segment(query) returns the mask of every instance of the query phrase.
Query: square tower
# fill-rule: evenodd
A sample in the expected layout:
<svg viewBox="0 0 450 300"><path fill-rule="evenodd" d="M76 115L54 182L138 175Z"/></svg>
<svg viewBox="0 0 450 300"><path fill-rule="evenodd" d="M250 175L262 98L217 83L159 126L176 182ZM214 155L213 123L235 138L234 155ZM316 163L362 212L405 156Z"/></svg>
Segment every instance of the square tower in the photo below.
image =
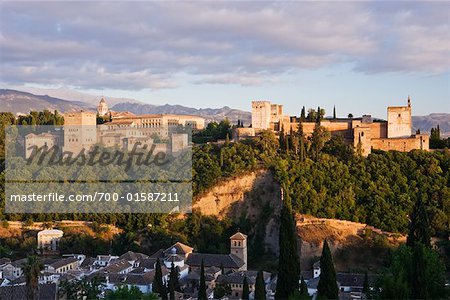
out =
<svg viewBox="0 0 450 300"><path fill-rule="evenodd" d="M244 264L240 270L244 271L247 270L247 235L243 234L238 231L237 233L230 237L230 254L236 256L241 259L244 263Z"/></svg>
<svg viewBox="0 0 450 300"><path fill-rule="evenodd" d="M70 113L64 114L64 145L63 150L75 153L78 153L84 149L89 150L97 141L96 118L96 114L91 112L79 111L81 112Z"/></svg>
<svg viewBox="0 0 450 300"><path fill-rule="evenodd" d="M271 103L268 101L252 101L252 126L255 130L260 129L270 129L271 113Z"/></svg>
<svg viewBox="0 0 450 300"><path fill-rule="evenodd" d="M388 121L387 128L388 126L387 133L387 137L390 138L406 137L410 137L412 133L411 105L410 98L408 97L408 106L387 107L387 117Z"/></svg>

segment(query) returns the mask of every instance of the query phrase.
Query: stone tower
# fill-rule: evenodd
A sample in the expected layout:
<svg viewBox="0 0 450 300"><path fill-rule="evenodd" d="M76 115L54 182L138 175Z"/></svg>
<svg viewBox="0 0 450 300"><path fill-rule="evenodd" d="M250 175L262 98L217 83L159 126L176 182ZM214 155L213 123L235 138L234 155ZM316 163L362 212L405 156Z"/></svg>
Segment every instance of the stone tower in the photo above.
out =
<svg viewBox="0 0 450 300"><path fill-rule="evenodd" d="M271 111L271 103L268 101L252 101L252 126L255 130L260 129L270 129Z"/></svg>
<svg viewBox="0 0 450 300"><path fill-rule="evenodd" d="M407 106L388 107L387 112L388 116L387 117L388 121L387 128L387 137L389 138L410 137L412 133L411 105L411 101L408 95L408 102Z"/></svg>
<svg viewBox="0 0 450 300"><path fill-rule="evenodd" d="M103 116L109 113L109 109L107 104L104 98L105 97L102 97L97 108L97 112L99 116Z"/></svg>
<svg viewBox="0 0 450 300"><path fill-rule="evenodd" d="M243 234L238 231L238 232L230 237L230 241L231 245L230 250L230 254L234 255L240 258L244 263L244 264L240 270L247 270L247 235Z"/></svg>

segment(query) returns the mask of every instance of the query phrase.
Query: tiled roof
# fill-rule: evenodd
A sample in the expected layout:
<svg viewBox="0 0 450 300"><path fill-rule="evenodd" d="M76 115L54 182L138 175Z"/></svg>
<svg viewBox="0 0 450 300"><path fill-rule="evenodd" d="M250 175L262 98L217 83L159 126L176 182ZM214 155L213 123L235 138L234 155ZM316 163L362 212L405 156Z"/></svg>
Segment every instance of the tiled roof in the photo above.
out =
<svg viewBox="0 0 450 300"><path fill-rule="evenodd" d="M245 240L247 239L247 235L244 234L240 232L237 232L237 233L230 237L230 239L235 240Z"/></svg>
<svg viewBox="0 0 450 300"><path fill-rule="evenodd" d="M71 264L78 261L76 258L70 257L72 258L65 258L57 261L49 265L52 267L56 269L60 268L67 265Z"/></svg>
<svg viewBox="0 0 450 300"><path fill-rule="evenodd" d="M237 272L233 272L228 274L218 276L216 281L217 283L230 284L243 284L244 278L245 277L247 277L247 280L248 284L255 284L256 281L257 271L241 271ZM265 280L269 279L270 275L271 274L267 272L263 272L263 276Z"/></svg>
<svg viewBox="0 0 450 300"><path fill-rule="evenodd" d="M26 263L27 259L26 258L22 258L24 259L20 259L12 262L10 263L15 267L22 268L25 263Z"/></svg>
<svg viewBox="0 0 450 300"><path fill-rule="evenodd" d="M119 257L119 259L125 260L128 261L136 261L142 259L148 258L149 256L145 254L141 253L134 252L132 251L128 251Z"/></svg>
<svg viewBox="0 0 450 300"><path fill-rule="evenodd" d="M142 267L148 269L154 269L156 262L157 259L155 258L147 258L143 259L140 259L139 262L139 267Z"/></svg>
<svg viewBox="0 0 450 300"><path fill-rule="evenodd" d="M127 261L123 260L119 260L112 263L102 270L109 273L118 273L125 270L130 267L131 267L131 264Z"/></svg>
<svg viewBox="0 0 450 300"><path fill-rule="evenodd" d="M211 254L195 253L191 253L188 257L186 263L190 266L200 267L203 259L204 267L209 267L213 266L220 267L238 269L244 265L244 263L241 259L236 256L232 254Z"/></svg>
<svg viewBox="0 0 450 300"><path fill-rule="evenodd" d="M176 252L176 254L187 254L192 253L193 249L193 248L189 246L179 242L176 243L165 250L164 251L165 254L170 254L172 253L172 249L175 248Z"/></svg>
<svg viewBox="0 0 450 300"><path fill-rule="evenodd" d="M364 280L365 275L363 274L342 273L338 273L337 272L336 277L337 282L339 282L340 286L357 287L363 288ZM373 275L368 275L369 282L375 282L377 277Z"/></svg>
<svg viewBox="0 0 450 300"><path fill-rule="evenodd" d="M80 264L80 268L87 269L88 269L93 266L93 265L96 260L95 258L90 257L86 257L83 261L81 265Z"/></svg>
<svg viewBox="0 0 450 300"><path fill-rule="evenodd" d="M21 285L25 283L26 283L26 279L24 275L21 276L15 279L10 282L10 285Z"/></svg>

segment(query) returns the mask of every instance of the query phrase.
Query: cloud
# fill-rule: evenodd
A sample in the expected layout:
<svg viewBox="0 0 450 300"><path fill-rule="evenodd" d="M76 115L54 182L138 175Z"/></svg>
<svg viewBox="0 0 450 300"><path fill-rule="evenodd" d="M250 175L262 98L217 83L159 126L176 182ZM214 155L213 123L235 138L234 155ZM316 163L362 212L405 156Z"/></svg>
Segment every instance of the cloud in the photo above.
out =
<svg viewBox="0 0 450 300"><path fill-rule="evenodd" d="M1 81L12 84L38 83L76 86L82 88L112 88L130 90L174 88L182 83L176 81L180 74L192 75L195 83L258 85L272 82L282 74L305 69L316 69L350 63L356 72L370 73L391 72L418 72L428 74L447 73L450 69L450 43L449 4L444 2L421 3L389 2L201 2L124 2L63 2L2 2L0 24L0 53Z"/></svg>

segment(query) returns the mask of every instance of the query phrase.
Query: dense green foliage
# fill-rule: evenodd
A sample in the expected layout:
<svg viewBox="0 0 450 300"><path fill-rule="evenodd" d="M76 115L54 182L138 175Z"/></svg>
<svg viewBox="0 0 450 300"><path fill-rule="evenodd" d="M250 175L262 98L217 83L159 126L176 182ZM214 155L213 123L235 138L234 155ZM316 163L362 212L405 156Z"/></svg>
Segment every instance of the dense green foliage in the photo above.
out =
<svg viewBox="0 0 450 300"><path fill-rule="evenodd" d="M226 118L219 123L215 122L209 122L205 129L193 133L192 139L194 143L198 143L215 142L218 140L223 140L231 135L231 124Z"/></svg>
<svg viewBox="0 0 450 300"><path fill-rule="evenodd" d="M96 276L92 278L84 278L80 280L72 280L70 281L64 280L60 283L60 287L58 292L60 298L64 298L68 300L94 300L99 298L103 291L106 285L104 280L106 279Z"/></svg>
<svg viewBox="0 0 450 300"><path fill-rule="evenodd" d="M449 291L445 287L445 268L439 255L435 250L428 248L421 244L417 244L414 248L404 245L400 246L393 254L388 268L379 283L380 289L380 295L374 295L374 298L389 299L444 299L449 295Z"/></svg>
<svg viewBox="0 0 450 300"><path fill-rule="evenodd" d="M317 161L307 159L303 161L296 155L277 156L272 164L275 176L278 181L290 187L288 191L291 197L294 210L319 217L344 219L369 224L387 231L406 232L408 227L408 216L412 209L415 196L419 188L424 194L424 202L426 209L430 216L433 234L447 234L450 211L450 152L436 152L430 153L417 150L409 153L375 151L366 158L349 155L344 146L335 146L340 144L333 138L325 147Z"/></svg>
<svg viewBox="0 0 450 300"><path fill-rule="evenodd" d="M107 300L155 300L159 299L157 295L152 293L148 294L143 293L135 286L130 287L130 288L126 285L122 286L119 286L118 290L112 291L107 291L107 292L104 299Z"/></svg>
<svg viewBox="0 0 450 300"><path fill-rule="evenodd" d="M318 299L338 299L339 295L339 291L336 280L336 274L334 266L333 260L330 249L326 240L324 242L322 254L320 260L320 269L321 267L320 278L318 284L317 291L317 295Z"/></svg>
<svg viewBox="0 0 450 300"><path fill-rule="evenodd" d="M419 194L416 201L411 217L408 236L406 245L402 245L394 253L390 264L382 278L378 289L375 290L380 294L369 295L370 297L420 299L443 299L450 295L448 288L445 287L445 268L436 250L432 248L430 241L429 224L428 217L423 204L421 195Z"/></svg>
<svg viewBox="0 0 450 300"><path fill-rule="evenodd" d="M450 148L450 137L447 137L447 139L442 139L440 133L440 129L439 124L436 128L432 128L431 131L430 139L429 141L430 145L429 145L431 149L439 149Z"/></svg>
<svg viewBox="0 0 450 300"><path fill-rule="evenodd" d="M229 284L224 284L218 283L215 285L214 292L214 299L220 299L224 297L224 296L228 296L232 294L232 290Z"/></svg>

